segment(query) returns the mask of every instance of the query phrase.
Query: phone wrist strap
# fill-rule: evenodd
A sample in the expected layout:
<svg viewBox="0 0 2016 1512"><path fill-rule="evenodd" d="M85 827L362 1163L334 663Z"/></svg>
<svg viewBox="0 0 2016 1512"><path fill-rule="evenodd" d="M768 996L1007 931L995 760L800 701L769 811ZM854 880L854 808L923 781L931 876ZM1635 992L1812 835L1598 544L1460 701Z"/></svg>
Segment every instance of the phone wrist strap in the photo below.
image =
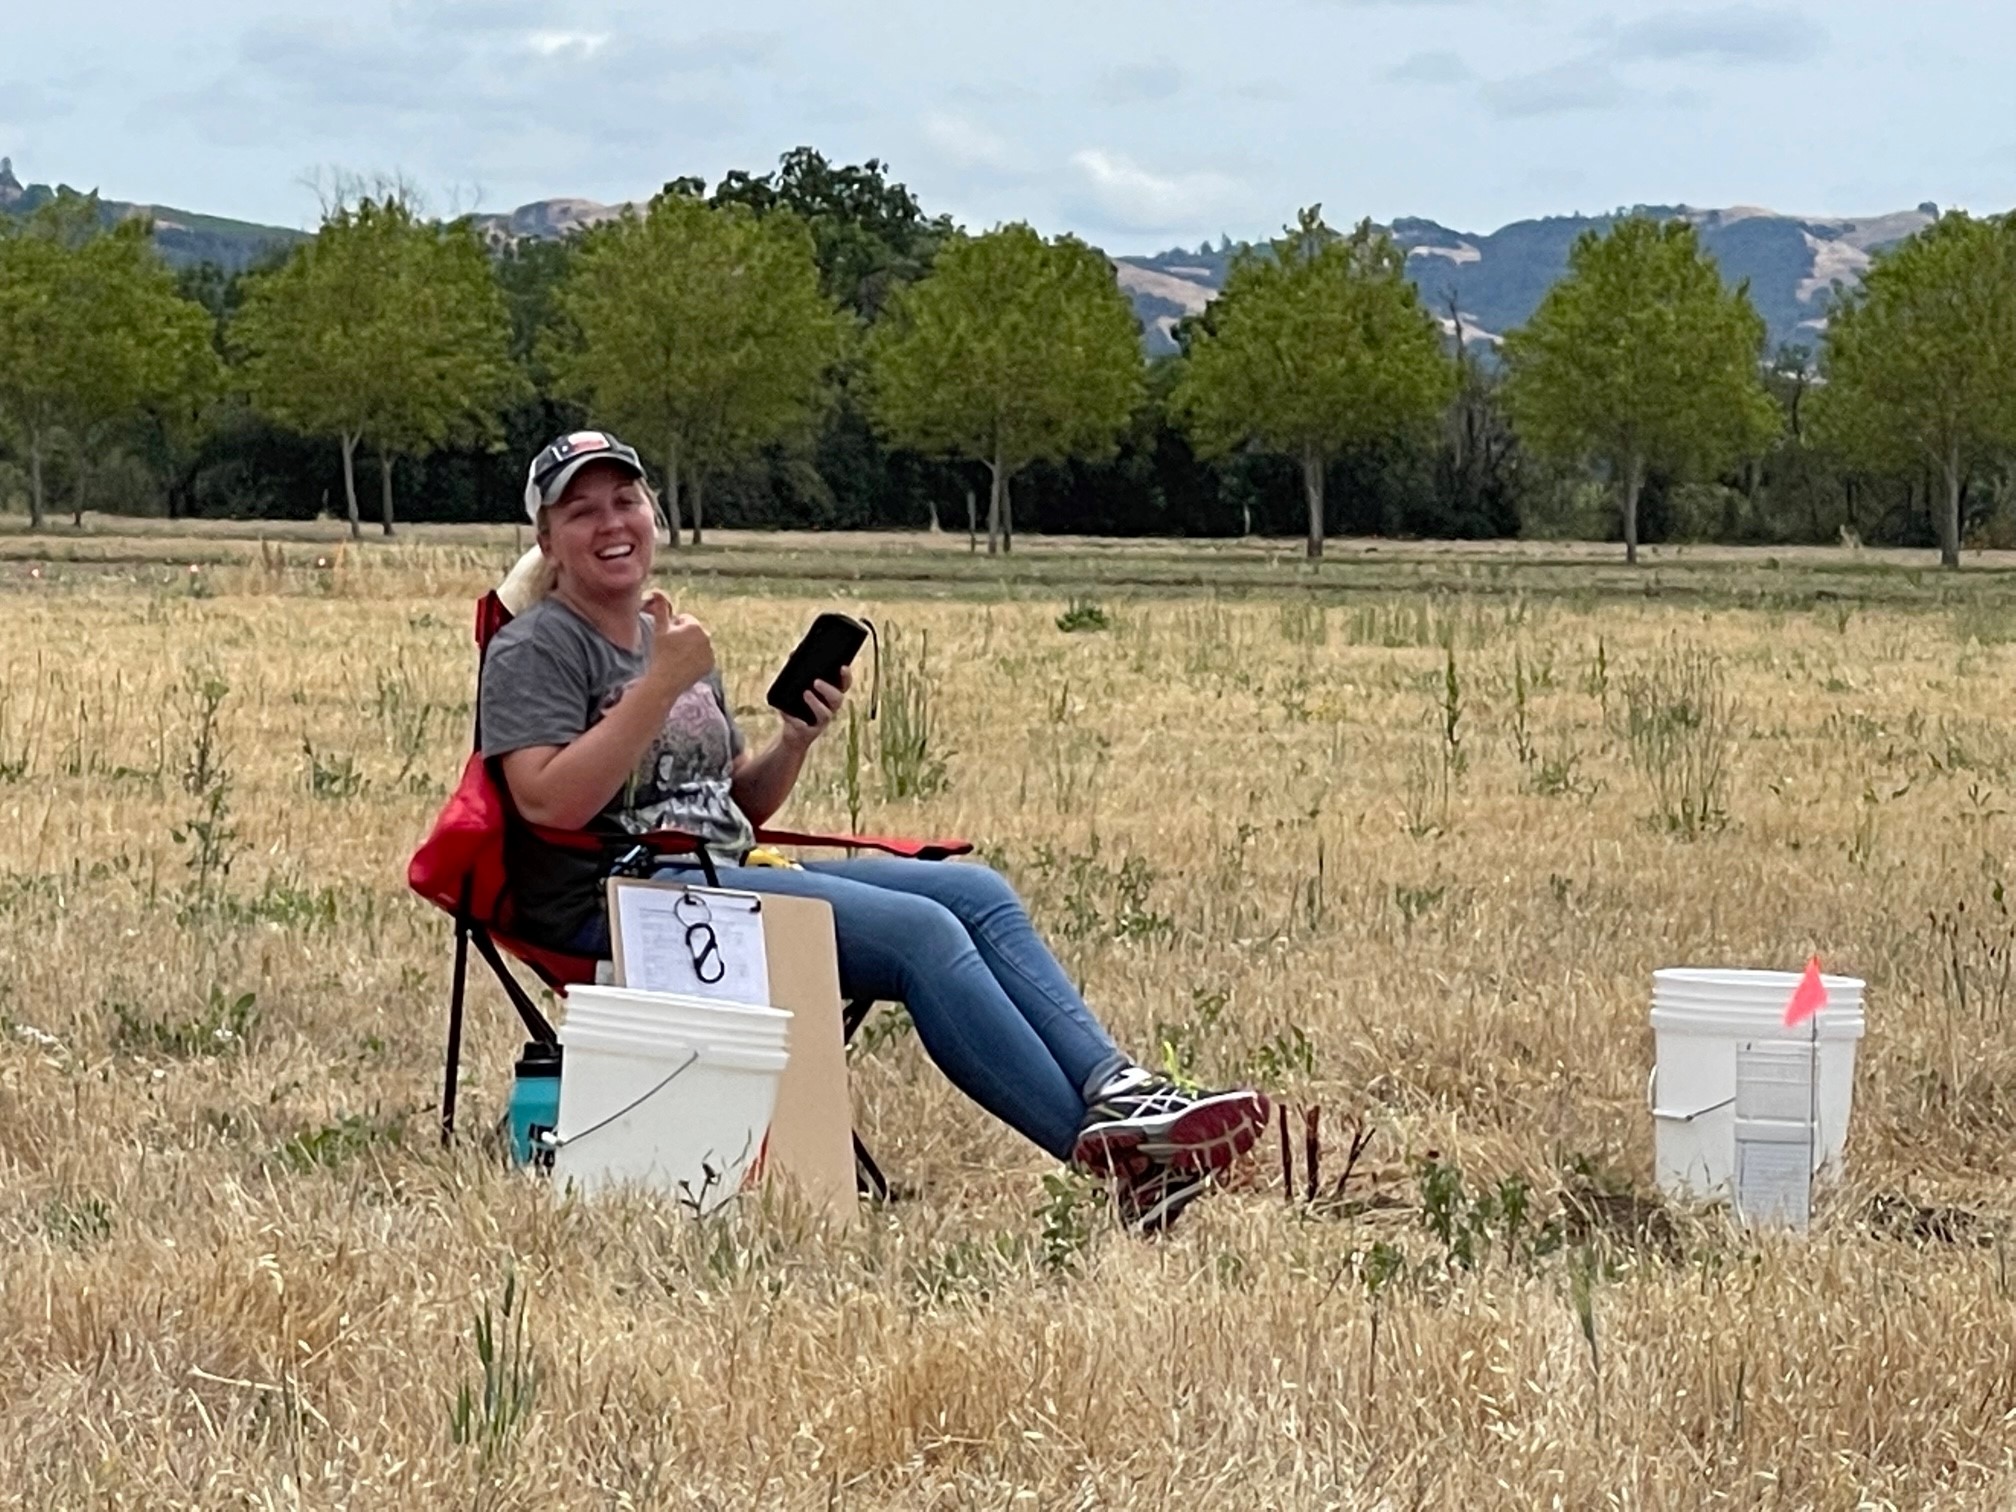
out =
<svg viewBox="0 0 2016 1512"><path fill-rule="evenodd" d="M867 628L871 637L872 660L869 720L876 720L879 703L880 671L879 660L879 637L874 621L864 616L862 622Z"/></svg>

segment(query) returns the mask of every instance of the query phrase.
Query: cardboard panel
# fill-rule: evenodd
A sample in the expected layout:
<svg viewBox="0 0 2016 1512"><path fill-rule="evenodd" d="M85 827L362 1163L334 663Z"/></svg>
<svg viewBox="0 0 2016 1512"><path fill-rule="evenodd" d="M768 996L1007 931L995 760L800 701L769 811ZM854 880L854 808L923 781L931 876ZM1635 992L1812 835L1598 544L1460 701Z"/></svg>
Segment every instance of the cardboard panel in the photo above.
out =
<svg viewBox="0 0 2016 1512"><path fill-rule="evenodd" d="M768 1172L789 1178L808 1200L848 1223L858 1218L852 1138L852 1111L842 1025L843 1009L831 906L822 900L765 894L766 948L774 1005L793 1011L790 1058L781 1081L768 1152Z"/></svg>

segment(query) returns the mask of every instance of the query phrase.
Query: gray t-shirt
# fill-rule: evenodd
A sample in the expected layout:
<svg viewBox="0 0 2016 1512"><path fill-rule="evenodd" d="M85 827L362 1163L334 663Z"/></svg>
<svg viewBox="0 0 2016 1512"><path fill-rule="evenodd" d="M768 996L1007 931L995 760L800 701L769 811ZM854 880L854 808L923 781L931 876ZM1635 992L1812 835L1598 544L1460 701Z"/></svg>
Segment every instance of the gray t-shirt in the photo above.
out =
<svg viewBox="0 0 2016 1512"><path fill-rule="evenodd" d="M732 716L717 672L682 693L629 780L593 819L587 829L608 841L603 857L546 844L517 824L506 839L517 930L534 943L565 948L602 906L600 883L627 836L668 829L696 837L723 859L739 858L753 843L752 826L731 797L732 763L745 744ZM643 615L637 650L617 646L558 599L548 598L528 609L497 634L485 656L478 707L479 746L490 761L526 747L567 745L597 723L648 666L652 623Z"/></svg>

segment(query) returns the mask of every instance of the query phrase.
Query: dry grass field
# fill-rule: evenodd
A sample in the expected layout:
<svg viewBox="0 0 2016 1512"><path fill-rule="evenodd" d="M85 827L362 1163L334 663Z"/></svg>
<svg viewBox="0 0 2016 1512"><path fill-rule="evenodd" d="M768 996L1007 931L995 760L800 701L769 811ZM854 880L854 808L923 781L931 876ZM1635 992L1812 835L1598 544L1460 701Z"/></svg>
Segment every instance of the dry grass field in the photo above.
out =
<svg viewBox="0 0 2016 1512"><path fill-rule="evenodd" d="M1312 577L1279 550L1045 545L991 565L948 543L728 538L665 576L715 630L731 692L762 736L761 686L810 614L841 596L885 626L884 718L821 747L790 818L972 835L1015 882L1124 1044L1207 1080L1258 1077L1291 1114L1294 1190L1276 1147L1158 1243L1116 1233L1099 1192L993 1126L948 1089L892 1014L854 1058L860 1124L908 1195L838 1236L783 1201L698 1224L669 1203L579 1203L433 1131L450 932L403 890L403 865L466 748L469 602L511 556L509 533L416 532L408 543L345 550L305 529L261 547L220 533L0 540L0 1502L33 1507L1993 1507L2016 1502L2016 985L2008 879L2016 828L2016 582L1975 562L1957 579L1847 554L1667 554L1641 576L1569 551L1352 550ZM1813 950L1870 985L1847 1168L1808 1236L1759 1235L1651 1188L1649 973L1666 964L1798 965ZM463 1092L468 1129L498 1113L517 1040L500 994L477 994ZM1320 1166L1310 1200L1305 1117L1316 1108Z"/></svg>

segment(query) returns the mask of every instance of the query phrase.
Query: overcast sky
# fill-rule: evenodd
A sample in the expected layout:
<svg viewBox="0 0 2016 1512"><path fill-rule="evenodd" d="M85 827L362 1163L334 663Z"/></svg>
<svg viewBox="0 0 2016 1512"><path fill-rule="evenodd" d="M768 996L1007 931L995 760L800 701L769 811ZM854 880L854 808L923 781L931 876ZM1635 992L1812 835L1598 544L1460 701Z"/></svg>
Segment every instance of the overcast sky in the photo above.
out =
<svg viewBox="0 0 2016 1512"><path fill-rule="evenodd" d="M108 196L302 227L316 219L312 176L332 168L405 174L441 209L508 209L535 198L644 198L673 176L770 167L784 149L807 143L842 161L880 156L926 203L978 228L1012 218L1078 232L1117 253L1267 234L1314 200L1333 222L1417 214L1479 232L1522 217L1639 203L1756 204L1798 213L1877 213L1931 200L1990 212L2016 206L2016 4L2005 0L1803 0L1793 4L1605 3L1589 0L1036 0L982 7L949 0L626 5L617 0L377 0L279 5L240 0L9 0L0 19L0 146L23 179L97 187Z"/></svg>

